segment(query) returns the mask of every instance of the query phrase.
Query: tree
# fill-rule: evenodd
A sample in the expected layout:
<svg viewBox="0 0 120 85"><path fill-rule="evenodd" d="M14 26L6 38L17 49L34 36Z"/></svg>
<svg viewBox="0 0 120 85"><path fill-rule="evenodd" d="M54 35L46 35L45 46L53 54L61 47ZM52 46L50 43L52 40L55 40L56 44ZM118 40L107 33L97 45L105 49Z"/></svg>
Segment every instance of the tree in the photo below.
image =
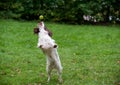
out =
<svg viewBox="0 0 120 85"><path fill-rule="evenodd" d="M47 20L59 22L62 22L76 24L81 24L86 22L85 20L84 20L83 16L90 16L88 21L87 22L92 22L96 21L97 22L120 22L120 7L119 5L120 1L118 0L0 0L0 17L3 18L8 18L21 19L31 20L38 19L39 15L44 15L46 21Z"/></svg>

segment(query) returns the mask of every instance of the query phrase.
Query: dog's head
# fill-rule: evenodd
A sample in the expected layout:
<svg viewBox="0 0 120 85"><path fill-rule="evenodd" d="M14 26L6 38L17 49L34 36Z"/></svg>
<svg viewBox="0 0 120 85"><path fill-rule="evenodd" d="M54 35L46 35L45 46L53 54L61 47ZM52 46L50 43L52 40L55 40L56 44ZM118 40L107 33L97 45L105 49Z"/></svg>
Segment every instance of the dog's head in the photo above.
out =
<svg viewBox="0 0 120 85"><path fill-rule="evenodd" d="M39 24L38 22L38 27L36 28L34 28L34 34L38 34L39 33L41 29L47 31L49 36L52 37L52 32L45 27L44 22L40 22Z"/></svg>
<svg viewBox="0 0 120 85"><path fill-rule="evenodd" d="M45 30L45 26L43 21L39 23L38 22L38 26L39 30Z"/></svg>

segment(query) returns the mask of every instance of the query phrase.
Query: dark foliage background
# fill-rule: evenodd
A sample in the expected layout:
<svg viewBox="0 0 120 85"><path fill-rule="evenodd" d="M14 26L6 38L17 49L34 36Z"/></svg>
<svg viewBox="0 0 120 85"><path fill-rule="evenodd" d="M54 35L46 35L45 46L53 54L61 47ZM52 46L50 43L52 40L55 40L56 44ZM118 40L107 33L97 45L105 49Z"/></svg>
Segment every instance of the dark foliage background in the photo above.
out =
<svg viewBox="0 0 120 85"><path fill-rule="evenodd" d="M34 20L38 20L39 15L44 15L45 19L45 20L49 21L62 22L73 24L77 24L92 23L120 23L120 0L0 0L0 18L8 19L9 18L17 19ZM84 19L83 17L84 15Z"/></svg>

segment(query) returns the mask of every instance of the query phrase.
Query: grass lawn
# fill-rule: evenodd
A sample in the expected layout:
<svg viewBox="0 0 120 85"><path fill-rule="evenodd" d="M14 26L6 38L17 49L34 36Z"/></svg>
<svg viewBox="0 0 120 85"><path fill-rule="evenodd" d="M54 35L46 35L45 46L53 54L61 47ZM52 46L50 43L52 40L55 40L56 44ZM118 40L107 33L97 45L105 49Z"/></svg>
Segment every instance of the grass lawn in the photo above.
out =
<svg viewBox="0 0 120 85"><path fill-rule="evenodd" d="M62 76L64 81L62 85L120 85L120 26L102 26L80 25L70 25L51 23L46 23L46 25L53 33L53 37L56 41L59 46L58 50L63 67L63 74ZM37 26L37 22L34 21L30 22L23 21L5 20L0 20L0 85L59 85L57 78L57 74L56 71L53 71L51 80L49 84L47 84L47 80L46 65L46 59L41 50L37 48L37 35L33 35L33 28Z"/></svg>

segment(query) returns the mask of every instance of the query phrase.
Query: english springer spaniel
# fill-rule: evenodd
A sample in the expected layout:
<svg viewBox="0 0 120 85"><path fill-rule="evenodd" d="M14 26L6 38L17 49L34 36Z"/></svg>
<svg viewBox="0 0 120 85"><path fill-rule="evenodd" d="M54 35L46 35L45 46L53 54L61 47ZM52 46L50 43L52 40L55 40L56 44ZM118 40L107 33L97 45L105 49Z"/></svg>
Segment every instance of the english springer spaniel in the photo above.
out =
<svg viewBox="0 0 120 85"><path fill-rule="evenodd" d="M38 22L38 27L36 28L34 28L34 33L37 34L38 34L38 42L37 47L40 48L41 48L41 49L46 56L47 61L46 70L48 74L48 81L47 79L48 83L50 80L52 68L53 70L54 68L57 69L57 70L59 77L58 79L61 84L62 82L62 67L60 59L57 51L57 47L58 47L56 43L54 42L56 41L51 38L52 36L52 32L49 31L45 26L43 21L39 23Z"/></svg>

